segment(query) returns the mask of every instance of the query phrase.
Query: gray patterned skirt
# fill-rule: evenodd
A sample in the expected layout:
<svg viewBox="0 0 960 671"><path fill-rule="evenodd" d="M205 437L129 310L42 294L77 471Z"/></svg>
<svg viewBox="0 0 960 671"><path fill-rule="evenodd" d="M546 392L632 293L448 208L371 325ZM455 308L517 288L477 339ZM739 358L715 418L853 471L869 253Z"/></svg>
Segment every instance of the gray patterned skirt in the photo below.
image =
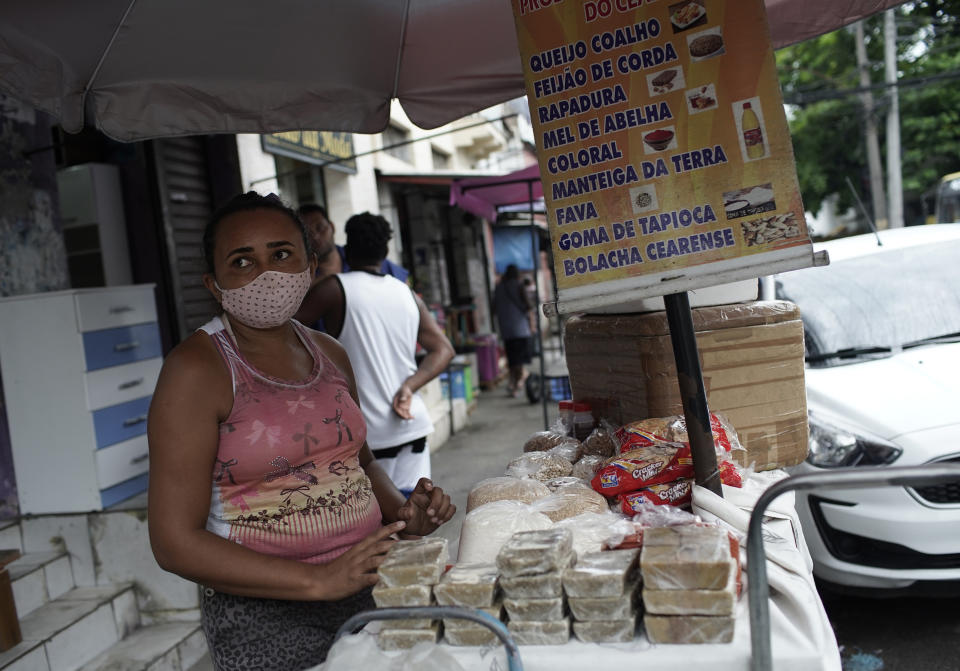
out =
<svg viewBox="0 0 960 671"><path fill-rule="evenodd" d="M324 661L338 629L350 617L358 612L374 608L370 588L336 602L289 601L238 596L217 592L208 588L201 588L201 623L216 671L296 671L312 667Z"/></svg>

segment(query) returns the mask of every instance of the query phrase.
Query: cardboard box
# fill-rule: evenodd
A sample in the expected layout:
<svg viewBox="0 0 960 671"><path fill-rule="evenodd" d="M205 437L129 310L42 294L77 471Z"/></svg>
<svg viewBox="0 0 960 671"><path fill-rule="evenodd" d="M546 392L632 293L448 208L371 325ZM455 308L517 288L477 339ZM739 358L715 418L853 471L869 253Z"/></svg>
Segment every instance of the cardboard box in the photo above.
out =
<svg viewBox="0 0 960 671"><path fill-rule="evenodd" d="M710 411L724 413L735 427L748 454L738 460L761 471L800 463L807 455L807 422L804 370L803 328L796 305L782 301L757 301L746 303L693 309L693 320ZM597 414L618 425L643 418L683 414L671 341L665 311L626 315L581 315L568 320L564 340L573 398L590 402Z"/></svg>

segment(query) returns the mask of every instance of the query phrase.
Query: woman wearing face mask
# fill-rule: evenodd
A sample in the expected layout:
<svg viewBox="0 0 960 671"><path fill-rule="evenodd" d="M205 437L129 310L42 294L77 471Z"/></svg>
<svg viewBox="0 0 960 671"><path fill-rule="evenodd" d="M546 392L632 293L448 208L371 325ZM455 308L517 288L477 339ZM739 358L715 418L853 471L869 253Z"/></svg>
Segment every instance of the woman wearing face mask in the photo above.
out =
<svg viewBox="0 0 960 671"><path fill-rule="evenodd" d="M208 271L203 280L224 311L175 348L167 357L151 405L148 428L150 448L149 528L154 553L160 566L202 585L201 620L216 669L302 669L322 662L340 624L356 612L373 606L369 588L377 581L376 570L393 541L389 537L426 535L451 518L456 509L442 490L423 478L408 500L401 495L378 466L367 445L352 370L343 348L333 339L306 328L291 319L311 283L315 267L301 220L275 196L262 197L252 192L234 199L214 215L203 236Z"/></svg>

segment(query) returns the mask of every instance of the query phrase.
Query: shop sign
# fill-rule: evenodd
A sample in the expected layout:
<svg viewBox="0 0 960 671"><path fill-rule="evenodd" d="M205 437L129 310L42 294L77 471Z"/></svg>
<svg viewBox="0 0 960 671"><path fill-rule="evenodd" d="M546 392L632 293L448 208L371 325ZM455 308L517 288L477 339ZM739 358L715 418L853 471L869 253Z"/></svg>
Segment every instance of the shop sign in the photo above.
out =
<svg viewBox="0 0 960 671"><path fill-rule="evenodd" d="M763 0L512 0L531 116L536 138L562 312L702 287L813 265L813 255L804 215Z"/></svg>
<svg viewBox="0 0 960 671"><path fill-rule="evenodd" d="M265 152L286 156L298 160L356 174L356 161L350 157L355 155L352 134L343 132L327 131L286 131L261 136L262 147Z"/></svg>

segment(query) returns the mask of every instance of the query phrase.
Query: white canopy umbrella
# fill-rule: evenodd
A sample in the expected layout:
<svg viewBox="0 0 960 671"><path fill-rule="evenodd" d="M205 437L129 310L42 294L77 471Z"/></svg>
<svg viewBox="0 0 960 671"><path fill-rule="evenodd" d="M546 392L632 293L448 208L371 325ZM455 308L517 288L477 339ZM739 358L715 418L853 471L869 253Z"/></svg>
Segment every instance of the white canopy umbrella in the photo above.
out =
<svg viewBox="0 0 960 671"><path fill-rule="evenodd" d="M66 131L74 132L92 124L113 138L128 141L153 137L222 132L269 132L298 129L380 132L387 126L391 99L398 98L411 121L423 128L435 128L474 111L523 95L524 88L512 12L508 0L353 0L341 2L194 0L4 0L0 6L0 90L56 116ZM902 0L766 0L775 44L782 46L816 36L898 3Z"/></svg>

